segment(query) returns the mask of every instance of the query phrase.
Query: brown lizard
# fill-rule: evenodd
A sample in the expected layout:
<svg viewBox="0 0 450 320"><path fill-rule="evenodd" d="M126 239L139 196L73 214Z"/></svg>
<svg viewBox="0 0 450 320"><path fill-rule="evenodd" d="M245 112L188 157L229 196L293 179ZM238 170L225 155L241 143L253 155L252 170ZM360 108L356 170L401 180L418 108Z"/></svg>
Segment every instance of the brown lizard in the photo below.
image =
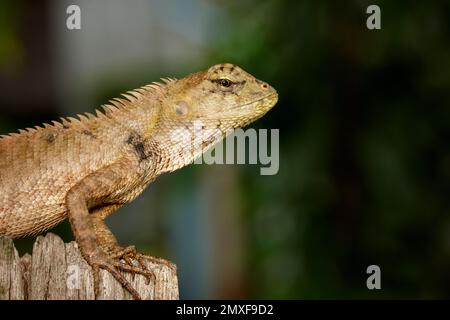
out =
<svg viewBox="0 0 450 320"><path fill-rule="evenodd" d="M150 258L137 253L134 246L122 248L103 221L107 216L138 196L150 182L163 173L173 171L190 163L205 150L222 139L227 131L244 126L263 116L278 100L277 92L268 84L257 79L237 66L230 64L218 64L205 71L192 74L180 80L168 78L137 89L112 100L94 115L86 113L75 118L61 118L61 122L20 130L0 138L0 235L16 238L40 233L68 218L76 241L84 258L93 269L95 294L99 293L99 269L106 269L137 299L141 297L118 270L145 275L149 280L154 274L144 266L142 258ZM152 258L167 264L174 266L164 259ZM132 261L138 261L138 266Z"/></svg>

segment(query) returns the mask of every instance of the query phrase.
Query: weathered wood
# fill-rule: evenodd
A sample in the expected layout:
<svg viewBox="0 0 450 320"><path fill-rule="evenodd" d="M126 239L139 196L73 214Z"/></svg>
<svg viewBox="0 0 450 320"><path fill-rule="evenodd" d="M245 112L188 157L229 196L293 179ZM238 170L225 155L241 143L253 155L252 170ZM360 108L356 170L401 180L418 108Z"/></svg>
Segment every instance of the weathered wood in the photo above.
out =
<svg viewBox="0 0 450 320"><path fill-rule="evenodd" d="M22 276L21 265L18 253L14 246L12 241L8 239L4 238L0 238L0 299L5 299L9 300L18 299L24 299L23 281Z"/></svg>
<svg viewBox="0 0 450 320"><path fill-rule="evenodd" d="M4 237L0 237L0 299L7 300L29 299L34 300L94 300L93 280L91 268L82 257L75 242L65 243L56 235L49 233L45 236L39 236L34 243L32 255L27 254L20 258L12 240ZM147 284L144 276L124 273L125 277L130 280L133 286L140 294L143 299L151 300L162 299L179 299L177 273L164 264L157 264L146 260L148 268L154 272L155 280ZM131 295L106 271L102 270L100 274L100 290L99 299L132 299Z"/></svg>

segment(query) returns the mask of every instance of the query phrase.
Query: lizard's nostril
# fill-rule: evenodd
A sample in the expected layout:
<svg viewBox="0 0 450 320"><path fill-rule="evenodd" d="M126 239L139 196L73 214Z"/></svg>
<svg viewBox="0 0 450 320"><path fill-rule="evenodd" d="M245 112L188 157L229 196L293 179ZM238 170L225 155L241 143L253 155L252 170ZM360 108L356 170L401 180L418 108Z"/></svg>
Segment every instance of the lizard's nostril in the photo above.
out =
<svg viewBox="0 0 450 320"><path fill-rule="evenodd" d="M266 83L262 83L264 84L261 84L261 88L265 90L268 89L268 85Z"/></svg>

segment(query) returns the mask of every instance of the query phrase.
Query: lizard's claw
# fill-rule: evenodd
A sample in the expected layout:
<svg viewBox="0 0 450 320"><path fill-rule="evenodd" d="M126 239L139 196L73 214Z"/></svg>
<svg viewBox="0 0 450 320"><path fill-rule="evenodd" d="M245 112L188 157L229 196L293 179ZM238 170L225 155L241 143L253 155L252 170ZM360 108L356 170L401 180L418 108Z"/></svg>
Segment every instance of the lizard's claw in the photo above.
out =
<svg viewBox="0 0 450 320"><path fill-rule="evenodd" d="M138 262L141 270L147 271L146 274L140 273L146 277L146 284L148 285L151 279L155 281L155 276L153 272L148 269L146 265L144 260L145 256L137 252L135 246L128 246L128 247L121 249L113 254L112 253L111 258L116 259L120 259L124 260L127 265L133 268L137 268L133 262L133 260ZM133 276L139 272L132 272Z"/></svg>
<svg viewBox="0 0 450 320"><path fill-rule="evenodd" d="M176 265L169 261L159 257L144 255L136 251L136 247L132 245L125 248L121 248L110 255L112 256L110 257L122 259L128 264L132 266L134 265L131 259L138 261L142 268L147 269L146 265L144 261L147 260L155 264L160 265L162 264L165 265L172 270L176 272Z"/></svg>
<svg viewBox="0 0 450 320"><path fill-rule="evenodd" d="M89 264L93 267L93 273L94 291L96 299L99 295L99 272L101 268L107 271L132 295L134 299L141 300L141 297L138 292L134 289L130 283L119 271L120 270L132 273L133 274L141 274L147 278L147 285L149 277L154 279L154 274L146 268L125 264L120 261L119 256L109 256L101 254L90 258Z"/></svg>
<svg viewBox="0 0 450 320"><path fill-rule="evenodd" d="M148 276L146 276L147 281L146 284L150 284L149 283L151 279L156 280L153 272L149 271L146 265L145 260L147 260L153 263L158 265L162 264L165 265L175 272L176 272L176 265L169 261L158 257L151 256L147 256L140 253L136 250L135 246L127 246L129 247L119 249L110 256L114 259L122 259L128 265L134 267L135 265L133 262L133 260L138 262L142 270L146 270L151 274Z"/></svg>

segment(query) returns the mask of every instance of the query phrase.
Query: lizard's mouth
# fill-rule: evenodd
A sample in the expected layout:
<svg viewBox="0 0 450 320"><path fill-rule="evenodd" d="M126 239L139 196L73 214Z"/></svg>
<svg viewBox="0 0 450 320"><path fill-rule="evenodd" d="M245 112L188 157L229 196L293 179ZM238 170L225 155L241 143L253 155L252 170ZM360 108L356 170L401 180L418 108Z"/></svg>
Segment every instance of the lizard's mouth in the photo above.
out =
<svg viewBox="0 0 450 320"><path fill-rule="evenodd" d="M263 97L245 104L235 106L230 108L225 111L217 113L213 115L212 119L216 120L218 119L222 123L228 123L231 128L236 128L243 127L253 122L261 117L265 114L277 103L278 99L278 93L275 91L268 94Z"/></svg>
<svg viewBox="0 0 450 320"><path fill-rule="evenodd" d="M271 108L277 103L278 99L278 93L275 91L263 97L258 99L242 105L238 105L231 108L229 109L232 110L238 109L240 108L245 109L251 107L249 108L254 108L267 110Z"/></svg>

